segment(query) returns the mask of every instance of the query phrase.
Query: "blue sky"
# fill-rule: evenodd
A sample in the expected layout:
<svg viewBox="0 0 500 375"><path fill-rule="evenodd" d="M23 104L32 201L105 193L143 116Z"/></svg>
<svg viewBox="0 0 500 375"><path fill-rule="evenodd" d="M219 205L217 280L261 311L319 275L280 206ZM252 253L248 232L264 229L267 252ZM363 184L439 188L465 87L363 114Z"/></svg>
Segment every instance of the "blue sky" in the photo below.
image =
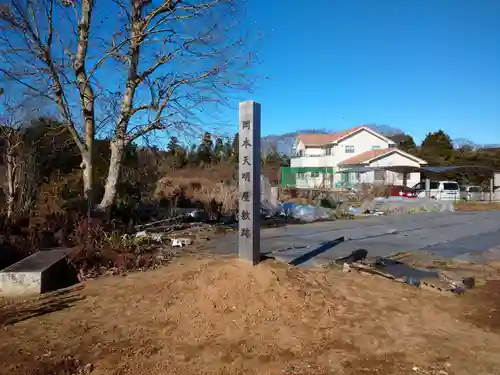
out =
<svg viewBox="0 0 500 375"><path fill-rule="evenodd" d="M237 101L245 98L259 101L262 105L262 135L285 133L305 129L342 130L362 124L382 124L402 129L420 142L426 133L442 129L455 139L466 138L478 144L500 144L500 0L317 0L313 2L293 0L247 0L249 10L243 25L262 31L263 37L259 43L261 64L254 69L256 73L270 78L260 81L253 94L234 93L238 98L231 99L234 109L222 110L220 120L216 111L200 110L201 128L194 138L199 139L203 130L233 134L237 128ZM108 66L98 74L107 90L121 92L126 71L119 64ZM118 20L104 11L105 1L94 19L94 33L100 36L112 33Z"/></svg>
<svg viewBox="0 0 500 375"><path fill-rule="evenodd" d="M269 80L261 81L251 98L262 103L262 135L274 134L309 128L343 129L366 123L386 124L404 130L420 141L427 132L443 129L454 138L467 138L478 143L500 143L500 0L419 0L345 0L289 1L249 0L248 21L257 24L264 34L260 54L262 63L257 69L260 74L270 76Z"/></svg>

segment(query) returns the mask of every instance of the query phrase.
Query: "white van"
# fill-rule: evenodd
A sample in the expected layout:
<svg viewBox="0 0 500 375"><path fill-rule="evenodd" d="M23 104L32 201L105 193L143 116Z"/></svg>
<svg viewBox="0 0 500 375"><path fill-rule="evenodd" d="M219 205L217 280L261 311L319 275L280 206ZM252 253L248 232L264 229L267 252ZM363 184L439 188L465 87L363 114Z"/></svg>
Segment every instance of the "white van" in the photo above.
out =
<svg viewBox="0 0 500 375"><path fill-rule="evenodd" d="M460 188L458 183L454 181L430 181L430 198L438 200L460 200ZM425 186L425 181L423 181L413 186L413 187L418 197L426 197Z"/></svg>
<svg viewBox="0 0 500 375"><path fill-rule="evenodd" d="M460 188L460 196L461 200L466 201L480 201L484 200L484 194L482 189L481 186L471 185L461 185Z"/></svg>

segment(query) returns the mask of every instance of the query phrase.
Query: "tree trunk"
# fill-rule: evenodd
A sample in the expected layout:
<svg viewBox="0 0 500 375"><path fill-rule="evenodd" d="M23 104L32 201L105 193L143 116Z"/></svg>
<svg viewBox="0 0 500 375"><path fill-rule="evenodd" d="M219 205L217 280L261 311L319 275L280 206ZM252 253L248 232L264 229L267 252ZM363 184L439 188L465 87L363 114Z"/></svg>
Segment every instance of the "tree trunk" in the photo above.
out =
<svg viewBox="0 0 500 375"><path fill-rule="evenodd" d="M15 157L10 149L7 152L7 182L8 186L7 207L7 216L10 217L14 214L15 198L15 169Z"/></svg>
<svg viewBox="0 0 500 375"><path fill-rule="evenodd" d="M98 207L99 211L107 211L115 202L117 191L117 187L120 176L125 146L125 142L128 124L132 115L134 94L139 83L138 76L138 71L140 52L140 45L144 38L142 31L142 27L144 27L144 21L141 14L141 11L146 2L137 2L139 5L134 4L131 20L130 31L130 37L129 68L125 92L123 98L121 112L115 128L115 133L113 138L110 143L111 154L108 173L106 181L104 195Z"/></svg>
<svg viewBox="0 0 500 375"><path fill-rule="evenodd" d="M81 167L84 169L82 174L84 189L84 197L87 202L89 209L91 209L93 205L93 161L91 157L90 158L90 153L85 152L81 154L82 160Z"/></svg>
<svg viewBox="0 0 500 375"><path fill-rule="evenodd" d="M111 153L108 173L106 181L104 194L102 199L98 207L100 211L105 211L109 209L115 202L116 197L117 193L117 186L119 179L122 165L124 150L125 149L123 140L116 139L111 141L110 146Z"/></svg>
<svg viewBox="0 0 500 375"><path fill-rule="evenodd" d="M94 92L87 76L85 65L88 51L89 37L89 33L94 2L90 0L85 0L81 2L81 11L82 15L79 21L77 53L73 62L73 68L77 79L84 121L84 137L85 151L82 156L83 161L85 165L83 173L84 189L84 195L88 205L88 212L89 216L94 204L93 187L93 151L95 126L94 99L95 99Z"/></svg>

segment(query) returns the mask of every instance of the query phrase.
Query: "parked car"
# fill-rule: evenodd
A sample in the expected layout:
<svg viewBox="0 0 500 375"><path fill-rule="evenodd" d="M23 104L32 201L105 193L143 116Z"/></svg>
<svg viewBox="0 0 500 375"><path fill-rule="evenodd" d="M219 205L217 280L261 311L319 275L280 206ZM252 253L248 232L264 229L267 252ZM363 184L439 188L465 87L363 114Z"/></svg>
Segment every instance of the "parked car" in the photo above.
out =
<svg viewBox="0 0 500 375"><path fill-rule="evenodd" d="M476 201L483 200L484 198L484 194L482 189L480 186L472 185L462 185L464 186L460 186L460 199L466 201Z"/></svg>
<svg viewBox="0 0 500 375"><path fill-rule="evenodd" d="M460 200L460 187L458 183L454 181L430 181L430 198L438 200ZM426 197L425 185L425 181L423 181L413 186L413 188L416 192L418 197Z"/></svg>
<svg viewBox="0 0 500 375"><path fill-rule="evenodd" d="M408 198L417 198L417 194L414 189L404 186L395 185L393 186L389 186L388 189L388 195L391 196L396 196Z"/></svg>

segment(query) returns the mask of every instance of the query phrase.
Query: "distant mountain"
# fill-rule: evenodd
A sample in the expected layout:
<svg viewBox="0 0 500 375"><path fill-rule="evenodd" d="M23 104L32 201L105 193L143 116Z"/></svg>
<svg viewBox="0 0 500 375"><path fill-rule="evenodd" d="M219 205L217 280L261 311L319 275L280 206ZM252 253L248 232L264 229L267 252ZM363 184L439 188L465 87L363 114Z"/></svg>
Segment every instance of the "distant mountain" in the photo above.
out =
<svg viewBox="0 0 500 375"><path fill-rule="evenodd" d="M302 133L299 130L298 132L294 132L277 135L272 135L266 136L261 138L261 146L262 152L266 153L270 151L274 146L280 154L290 155L292 147L298 133Z"/></svg>
<svg viewBox="0 0 500 375"><path fill-rule="evenodd" d="M326 130L328 129L302 129L297 131L278 135L270 135L261 138L261 150L265 153L275 146L278 152L287 155L291 153L292 147L297 135L301 133L319 133L326 134L339 132L347 129ZM388 137L398 134L404 133L402 130L388 125L380 124L367 124L367 126Z"/></svg>
<svg viewBox="0 0 500 375"><path fill-rule="evenodd" d="M398 134L404 134L406 133L402 130L398 128L389 125L381 124L368 124L367 126L388 137Z"/></svg>
<svg viewBox="0 0 500 375"><path fill-rule="evenodd" d="M464 138L457 138L452 140L454 148L460 148L462 147L469 146L473 148L478 148L482 146Z"/></svg>

